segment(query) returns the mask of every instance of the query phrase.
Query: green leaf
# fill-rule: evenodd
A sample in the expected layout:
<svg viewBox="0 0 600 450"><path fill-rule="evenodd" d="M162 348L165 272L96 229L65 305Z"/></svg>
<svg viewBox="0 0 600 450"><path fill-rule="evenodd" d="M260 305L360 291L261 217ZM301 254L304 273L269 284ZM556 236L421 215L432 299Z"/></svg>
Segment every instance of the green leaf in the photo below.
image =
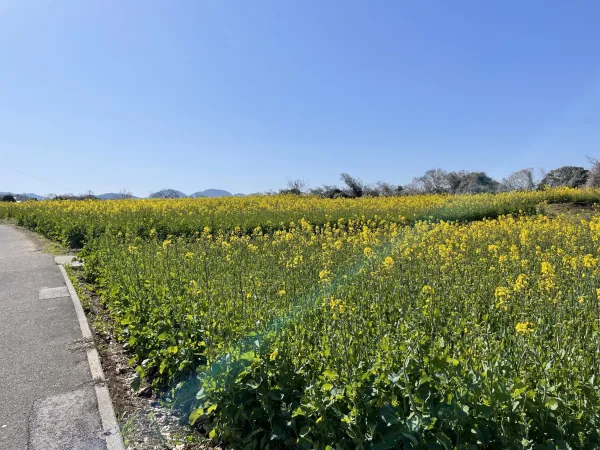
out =
<svg viewBox="0 0 600 450"><path fill-rule="evenodd" d="M218 406L217 404L214 404L210 406L207 410L207 414L210 414L216 410Z"/></svg>
<svg viewBox="0 0 600 450"><path fill-rule="evenodd" d="M558 408L559 404L558 400L556 398L552 397L550 397L545 403L545 407L549 408L551 410L555 410Z"/></svg>
<svg viewBox="0 0 600 450"><path fill-rule="evenodd" d="M245 353L240 356L240 359L248 361L253 361L255 358L255 352L251 350Z"/></svg>
<svg viewBox="0 0 600 450"><path fill-rule="evenodd" d="M189 414L189 419L190 425L194 425L197 420L203 415L204 415L204 409L202 408L198 408L191 412L190 416Z"/></svg>
<svg viewBox="0 0 600 450"><path fill-rule="evenodd" d="M130 386L134 391L138 391L140 387L141 379L138 373L136 375L130 383Z"/></svg>
<svg viewBox="0 0 600 450"><path fill-rule="evenodd" d="M435 435L438 441L442 446L445 450L452 450L453 446L451 441L447 435L440 431L435 434Z"/></svg>
<svg viewBox="0 0 600 450"><path fill-rule="evenodd" d="M519 396L528 389L528 386L526 384L520 383L516 385L515 385L511 394L511 396L515 397Z"/></svg>
<svg viewBox="0 0 600 450"><path fill-rule="evenodd" d="M453 366L457 366L458 365L460 361L457 359L449 357L447 357L446 360L446 362L453 365Z"/></svg>
<svg viewBox="0 0 600 450"><path fill-rule="evenodd" d="M563 440L558 440L556 443L558 448L561 450L572 450L572 448L569 444L569 443Z"/></svg>
<svg viewBox="0 0 600 450"><path fill-rule="evenodd" d="M168 367L168 362L167 360L163 360L160 365L159 369L159 373L162 374L163 374L164 370Z"/></svg>
<svg viewBox="0 0 600 450"><path fill-rule="evenodd" d="M494 410L491 406L485 405L478 405L476 408L476 412L482 415L483 417L488 418L492 416L494 412Z"/></svg>
<svg viewBox="0 0 600 450"><path fill-rule="evenodd" d="M337 373L336 372L329 369L328 369L323 372L323 374L324 376L330 379L334 379L338 377Z"/></svg>
<svg viewBox="0 0 600 450"><path fill-rule="evenodd" d="M162 341L167 339L169 336L169 334L165 332L163 332L157 336L158 341Z"/></svg>
<svg viewBox="0 0 600 450"><path fill-rule="evenodd" d="M269 398L279 401L283 399L284 395L280 390L276 389L274 390L269 390L267 395L268 395Z"/></svg>
<svg viewBox="0 0 600 450"><path fill-rule="evenodd" d="M326 383L322 386L322 390L326 391L330 391L333 387L334 386L330 383Z"/></svg>

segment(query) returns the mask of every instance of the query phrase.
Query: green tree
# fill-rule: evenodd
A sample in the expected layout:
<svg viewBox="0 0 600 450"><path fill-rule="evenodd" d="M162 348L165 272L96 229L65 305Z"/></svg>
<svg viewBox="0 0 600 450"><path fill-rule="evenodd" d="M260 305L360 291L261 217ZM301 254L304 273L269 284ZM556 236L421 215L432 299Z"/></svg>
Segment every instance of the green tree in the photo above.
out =
<svg viewBox="0 0 600 450"><path fill-rule="evenodd" d="M587 182L590 172L582 167L570 166L564 166L548 172L541 181L541 185L552 187L566 186L574 188L583 186Z"/></svg>
<svg viewBox="0 0 600 450"><path fill-rule="evenodd" d="M498 190L499 184L498 182L490 177L484 172L475 172L460 171L456 172L451 172L446 175L450 186L450 192L454 194L481 193L494 193Z"/></svg>
<svg viewBox="0 0 600 450"><path fill-rule="evenodd" d="M340 176L341 180L345 183L347 187L347 191L350 197L358 198L363 196L365 191L365 187L363 183L359 179L355 178L350 175L346 173L342 173Z"/></svg>

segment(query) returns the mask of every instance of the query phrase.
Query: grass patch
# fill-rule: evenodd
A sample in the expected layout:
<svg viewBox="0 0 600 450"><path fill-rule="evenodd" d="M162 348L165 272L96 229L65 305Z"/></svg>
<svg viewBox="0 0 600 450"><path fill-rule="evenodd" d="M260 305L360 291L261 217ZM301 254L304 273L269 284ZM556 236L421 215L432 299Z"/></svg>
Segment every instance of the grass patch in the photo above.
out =
<svg viewBox="0 0 600 450"><path fill-rule="evenodd" d="M589 220L600 212L600 205L597 203L573 202L567 203L543 204L538 206L538 212L539 212L551 218L557 217L561 215L570 216L577 219L582 219Z"/></svg>

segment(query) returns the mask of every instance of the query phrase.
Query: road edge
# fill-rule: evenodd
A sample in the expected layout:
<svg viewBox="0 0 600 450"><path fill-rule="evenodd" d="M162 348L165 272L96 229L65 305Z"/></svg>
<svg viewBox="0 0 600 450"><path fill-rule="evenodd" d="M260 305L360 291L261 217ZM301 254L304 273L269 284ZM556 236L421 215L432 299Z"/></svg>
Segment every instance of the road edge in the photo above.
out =
<svg viewBox="0 0 600 450"><path fill-rule="evenodd" d="M63 276L73 303L84 341L87 344L91 344L91 348L87 352L88 365L93 379L103 430L103 438L106 440L107 450L126 450L118 422L114 411L113 404L102 368L98 352L95 346L91 329L77 293L63 265L56 261Z"/></svg>

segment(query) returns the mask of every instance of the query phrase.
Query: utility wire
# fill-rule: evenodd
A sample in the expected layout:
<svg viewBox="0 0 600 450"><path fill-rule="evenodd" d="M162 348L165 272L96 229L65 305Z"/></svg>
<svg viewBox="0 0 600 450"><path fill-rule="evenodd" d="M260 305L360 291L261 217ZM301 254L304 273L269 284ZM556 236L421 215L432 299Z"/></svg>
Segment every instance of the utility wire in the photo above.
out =
<svg viewBox="0 0 600 450"><path fill-rule="evenodd" d="M32 178L47 184L54 185L52 186L59 187L65 190L65 194L67 192L74 192L74 190L70 188L66 187L54 182L46 180L19 170L9 167L2 163L0 163L0 166L4 168L15 172Z"/></svg>

